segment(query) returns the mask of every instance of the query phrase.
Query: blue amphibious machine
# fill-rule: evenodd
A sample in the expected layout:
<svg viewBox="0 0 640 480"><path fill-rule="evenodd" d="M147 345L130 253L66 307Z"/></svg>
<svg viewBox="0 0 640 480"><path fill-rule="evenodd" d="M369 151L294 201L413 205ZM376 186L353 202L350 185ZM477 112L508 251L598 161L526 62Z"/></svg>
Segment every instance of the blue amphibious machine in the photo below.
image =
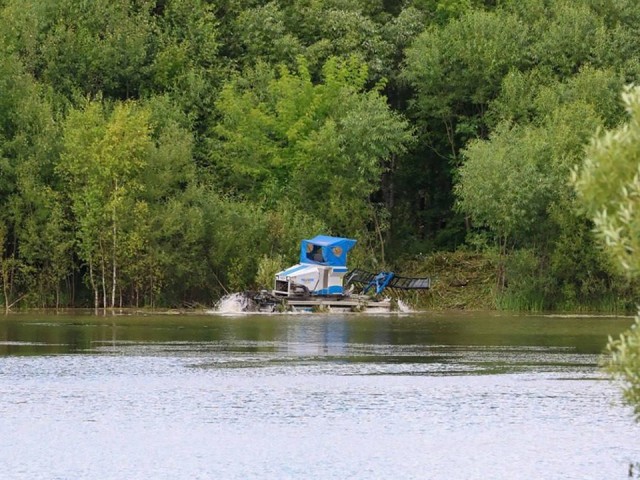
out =
<svg viewBox="0 0 640 480"><path fill-rule="evenodd" d="M360 311L372 309L391 310L393 303L381 294L387 290L425 290L430 288L431 282L430 278L411 278L398 276L391 272L383 272L373 273L358 269L349 271L347 267L347 255L357 242L353 239L321 235L301 241L299 263L279 272L275 276L275 283L273 291L245 292L249 300L247 308L251 310L269 311L288 310L349 310Z"/></svg>

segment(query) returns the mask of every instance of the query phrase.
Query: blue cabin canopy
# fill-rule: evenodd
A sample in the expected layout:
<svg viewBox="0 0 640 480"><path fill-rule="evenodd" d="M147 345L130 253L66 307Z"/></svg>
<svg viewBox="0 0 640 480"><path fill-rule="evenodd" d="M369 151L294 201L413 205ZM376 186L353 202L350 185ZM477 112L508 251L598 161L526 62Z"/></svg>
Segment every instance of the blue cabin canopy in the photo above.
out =
<svg viewBox="0 0 640 480"><path fill-rule="evenodd" d="M346 267L347 261L347 254L352 247L356 244L356 240L344 238L323 235L319 235L311 239L302 240L301 244L300 263L307 263L331 266L339 266Z"/></svg>

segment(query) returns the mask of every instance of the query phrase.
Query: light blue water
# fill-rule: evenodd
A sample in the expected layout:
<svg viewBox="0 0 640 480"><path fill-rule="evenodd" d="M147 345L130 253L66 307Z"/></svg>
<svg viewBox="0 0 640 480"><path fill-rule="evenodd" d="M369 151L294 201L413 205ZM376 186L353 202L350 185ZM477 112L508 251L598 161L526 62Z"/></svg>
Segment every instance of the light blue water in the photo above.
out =
<svg viewBox="0 0 640 480"><path fill-rule="evenodd" d="M597 369L598 354L608 337L630 324L630 320L536 317L413 315L395 317L331 316L181 317L12 317L0 323L0 476L7 479L300 479L627 479L629 463L640 461L639 427L633 422L630 409L621 405L619 391Z"/></svg>

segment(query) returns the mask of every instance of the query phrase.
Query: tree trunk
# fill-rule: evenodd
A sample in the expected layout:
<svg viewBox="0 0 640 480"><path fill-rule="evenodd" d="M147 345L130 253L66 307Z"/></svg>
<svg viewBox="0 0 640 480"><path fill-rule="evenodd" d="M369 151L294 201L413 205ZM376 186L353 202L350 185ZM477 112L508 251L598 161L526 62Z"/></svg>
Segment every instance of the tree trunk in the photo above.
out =
<svg viewBox="0 0 640 480"><path fill-rule="evenodd" d="M97 286L95 280L93 265L92 257L90 255L89 259L90 277L90 281L94 294L94 314L97 315L99 306L99 294Z"/></svg>
<svg viewBox="0 0 640 480"><path fill-rule="evenodd" d="M453 120L450 118L444 118L443 120L446 130L447 136L451 149L452 157L455 161L457 159L455 139L455 128L453 124Z"/></svg>
<svg viewBox="0 0 640 480"><path fill-rule="evenodd" d="M100 241L101 259L101 278L102 282L103 304L103 314L106 315L107 303L107 298L106 273L105 256L105 252L101 242Z"/></svg>
<svg viewBox="0 0 640 480"><path fill-rule="evenodd" d="M103 302L102 300L103 311L103 315L106 315L107 303L107 297L106 282L105 267L104 262L103 260L101 270L102 286Z"/></svg>
<svg viewBox="0 0 640 480"><path fill-rule="evenodd" d="M116 258L115 248L116 250L116 242L114 237L114 242L113 247L114 249L112 263L112 278L111 301L111 305L110 305L112 309L115 307L116 293L117 271ZM115 237L115 227L114 225L114 235Z"/></svg>
<svg viewBox="0 0 640 480"><path fill-rule="evenodd" d="M375 227L376 234L377 234L380 245L381 264L385 266L385 239L383 235L382 228L379 221L378 216L375 210L375 207L373 207L373 216Z"/></svg>
<svg viewBox="0 0 640 480"><path fill-rule="evenodd" d="M498 276L497 280L498 284L498 291L503 292L506 286L506 265L505 267L506 260L508 240L508 236L506 234L498 241L500 242L499 249L500 251L499 255L500 259L499 261Z"/></svg>
<svg viewBox="0 0 640 480"><path fill-rule="evenodd" d="M395 204L395 180L396 154L392 155L388 164L388 169L383 173L381 187L385 206L390 215L389 224L385 234L385 239L388 244L391 240L394 226L392 221Z"/></svg>
<svg viewBox="0 0 640 480"><path fill-rule="evenodd" d="M5 315L9 313L10 307L10 302L9 297L10 295L8 282L9 282L6 262L5 258L0 261L0 266L2 274L3 290L3 295L5 307Z"/></svg>
<svg viewBox="0 0 640 480"><path fill-rule="evenodd" d="M115 306L116 291L117 269L117 236L116 213L116 208L114 203L112 214L113 233L112 270L112 280L111 303L112 310ZM116 182L116 192L117 190L117 180Z"/></svg>
<svg viewBox="0 0 640 480"><path fill-rule="evenodd" d="M67 276L66 279L67 287L67 291L70 291L71 298L70 299L70 305L75 306L75 267L71 272L71 277Z"/></svg>

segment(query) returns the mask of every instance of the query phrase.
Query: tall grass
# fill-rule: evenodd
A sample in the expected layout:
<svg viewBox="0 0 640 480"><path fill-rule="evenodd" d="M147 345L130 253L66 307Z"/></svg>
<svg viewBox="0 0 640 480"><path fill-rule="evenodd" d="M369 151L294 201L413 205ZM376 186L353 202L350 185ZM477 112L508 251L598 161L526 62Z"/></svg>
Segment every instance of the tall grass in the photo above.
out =
<svg viewBox="0 0 640 480"><path fill-rule="evenodd" d="M538 292L506 291L496 295L495 303L498 310L520 312L533 312L537 313L547 311L544 295Z"/></svg>

